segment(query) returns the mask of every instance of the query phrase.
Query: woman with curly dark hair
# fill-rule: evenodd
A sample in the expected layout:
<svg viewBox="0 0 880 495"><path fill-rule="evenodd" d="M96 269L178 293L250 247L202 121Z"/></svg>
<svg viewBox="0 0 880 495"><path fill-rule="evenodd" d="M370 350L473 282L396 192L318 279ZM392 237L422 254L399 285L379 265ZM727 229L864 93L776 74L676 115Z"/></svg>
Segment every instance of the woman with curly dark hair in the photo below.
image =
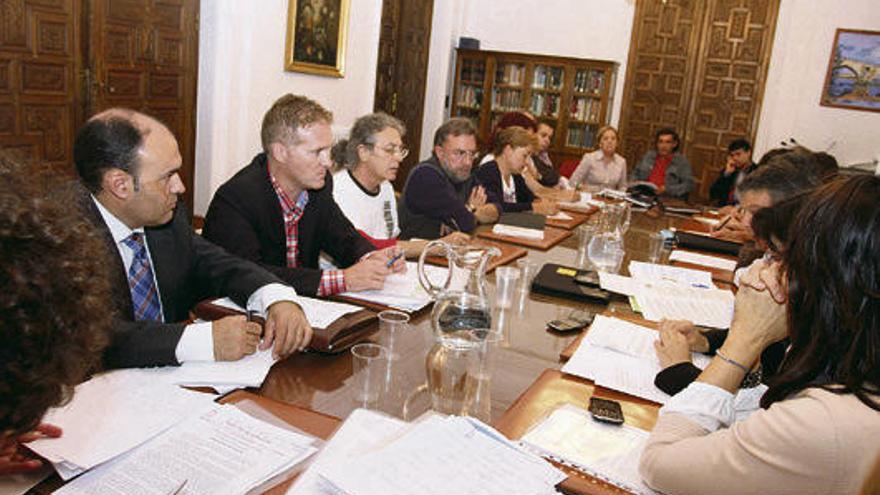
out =
<svg viewBox="0 0 880 495"><path fill-rule="evenodd" d="M40 461L28 457L20 447L22 443L43 436L60 436L60 428L39 423L46 410L69 400L73 389L98 363L101 351L106 344L110 319L106 309L109 287L107 280L104 245L67 196L67 185L56 177L51 168L39 165L24 165L0 151L0 398L0 475L30 470L40 466Z"/></svg>
<svg viewBox="0 0 880 495"><path fill-rule="evenodd" d="M697 380L667 403L662 411L641 458L640 472L649 486L664 493L748 494L755 493L841 494L858 492L880 451L880 248L880 177L856 176L833 181L810 194L797 214L781 254L781 263L738 291L734 319L726 341ZM733 422L733 396L746 373L767 345L787 336L792 343L776 375L770 379L759 410L743 421Z"/></svg>

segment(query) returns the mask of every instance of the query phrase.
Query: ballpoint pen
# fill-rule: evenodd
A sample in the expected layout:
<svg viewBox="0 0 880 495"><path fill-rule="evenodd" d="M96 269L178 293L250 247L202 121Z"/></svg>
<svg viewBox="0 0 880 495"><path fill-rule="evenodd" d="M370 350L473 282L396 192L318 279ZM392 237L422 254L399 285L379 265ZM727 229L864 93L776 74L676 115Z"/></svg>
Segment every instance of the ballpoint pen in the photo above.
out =
<svg viewBox="0 0 880 495"><path fill-rule="evenodd" d="M397 260L401 259L404 255L404 254L403 250L395 255L390 259L388 261L386 265L386 268L391 268Z"/></svg>
<svg viewBox="0 0 880 495"><path fill-rule="evenodd" d="M188 479L184 479L177 487L176 489L169 493L169 495L176 495L181 494L184 488L188 481Z"/></svg>

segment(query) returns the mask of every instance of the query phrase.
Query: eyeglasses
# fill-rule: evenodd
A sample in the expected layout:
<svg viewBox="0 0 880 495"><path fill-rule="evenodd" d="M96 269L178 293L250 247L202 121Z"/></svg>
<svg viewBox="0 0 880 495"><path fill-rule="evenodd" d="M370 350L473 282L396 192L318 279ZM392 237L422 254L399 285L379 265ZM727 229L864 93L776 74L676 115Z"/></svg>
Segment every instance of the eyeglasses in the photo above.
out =
<svg viewBox="0 0 880 495"><path fill-rule="evenodd" d="M477 155L477 151L456 149L448 151L448 153L453 159L458 160L466 159L469 161L473 161Z"/></svg>
<svg viewBox="0 0 880 495"><path fill-rule="evenodd" d="M408 155L410 150L404 146L399 146L394 144L383 147L375 147L380 149L389 155L393 155L399 157L397 158L403 159Z"/></svg>

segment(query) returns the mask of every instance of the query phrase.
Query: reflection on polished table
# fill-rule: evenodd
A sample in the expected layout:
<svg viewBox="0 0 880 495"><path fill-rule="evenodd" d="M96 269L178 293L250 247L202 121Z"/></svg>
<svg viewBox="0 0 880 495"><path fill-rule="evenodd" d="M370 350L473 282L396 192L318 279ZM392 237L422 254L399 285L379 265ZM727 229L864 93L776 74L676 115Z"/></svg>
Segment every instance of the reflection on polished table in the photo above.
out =
<svg viewBox="0 0 880 495"><path fill-rule="evenodd" d="M493 311L492 325L504 335L491 381L491 417L496 422L546 369L557 370L561 367L560 354L580 333L560 334L547 330L545 322L564 316L573 309L584 309L594 312L606 311L604 306L533 294L519 294L511 308ZM308 353L295 355L275 365L258 393L263 396L344 419L357 406L354 398L351 357L349 353L330 355ZM392 371L388 376L390 393L381 401L380 410L410 421L430 408L430 398L425 387L426 379L425 357L434 342L429 309L412 316L410 331L400 339L396 339L394 352L400 357L391 364ZM651 233L692 223L689 219L666 214L653 219L643 212L633 212L630 228L625 237L624 272L630 260L647 261L648 237ZM576 266L578 236L574 235L547 251L528 250L527 258L540 266L546 263ZM606 310L627 315L632 313L626 298L615 295ZM380 332L372 335L369 340L382 342L388 337ZM494 273L487 276L490 295L494 293Z"/></svg>

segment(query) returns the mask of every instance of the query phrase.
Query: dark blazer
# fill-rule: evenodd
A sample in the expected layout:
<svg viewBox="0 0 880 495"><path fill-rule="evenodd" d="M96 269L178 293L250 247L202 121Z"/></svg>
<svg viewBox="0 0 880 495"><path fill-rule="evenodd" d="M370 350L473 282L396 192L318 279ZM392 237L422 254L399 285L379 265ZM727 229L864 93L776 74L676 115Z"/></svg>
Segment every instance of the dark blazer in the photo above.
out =
<svg viewBox="0 0 880 495"><path fill-rule="evenodd" d="M245 306L250 295L259 288L270 283L282 283L279 279L255 265L233 256L194 233L188 220L189 216L183 203L178 203L171 221L161 226L145 228L145 234L160 295L165 323L134 321L134 310L124 265L108 228L87 191L77 184L77 199L85 215L103 235L109 248L110 282L112 299L108 304L115 313L111 342L104 354L104 365L108 368L137 367L179 364L174 354L191 309L197 302L206 298L228 296L240 305Z"/></svg>
<svg viewBox="0 0 880 495"><path fill-rule="evenodd" d="M352 266L365 254L376 249L360 235L338 206L332 196L332 175L327 173L325 185L321 190L308 190L308 203L298 225L298 247L297 268L288 268L286 258L286 235L282 209L268 175L266 154L260 153L245 167L218 189L211 202L205 220L203 235L232 253L259 264L294 287L300 295L316 296L321 274L318 263L320 252L325 251L342 267Z"/></svg>
<svg viewBox="0 0 880 495"><path fill-rule="evenodd" d="M492 160L482 165L477 170L476 175L485 188L488 203L493 203L497 205L502 212L508 212L531 211L535 196L529 188L521 175L515 174L512 175L516 190L516 203L510 203L504 201L501 173L496 161Z"/></svg>

